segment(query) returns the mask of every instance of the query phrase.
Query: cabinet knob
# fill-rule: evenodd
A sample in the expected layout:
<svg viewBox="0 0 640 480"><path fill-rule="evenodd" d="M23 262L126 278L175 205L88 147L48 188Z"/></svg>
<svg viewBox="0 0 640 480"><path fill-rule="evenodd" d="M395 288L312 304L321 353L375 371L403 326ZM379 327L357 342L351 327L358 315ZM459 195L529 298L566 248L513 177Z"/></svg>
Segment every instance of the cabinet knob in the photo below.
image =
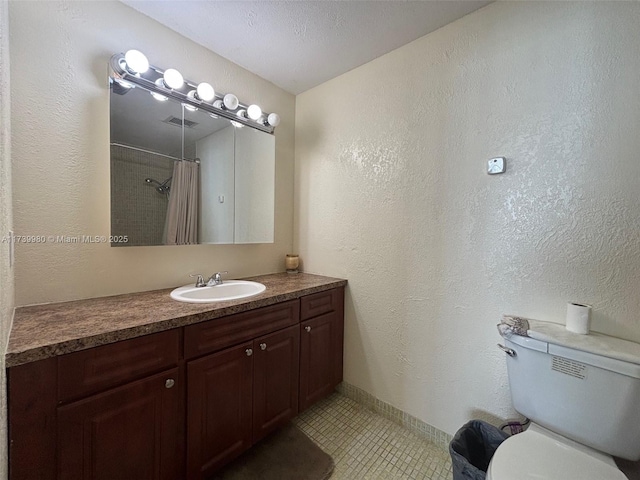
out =
<svg viewBox="0 0 640 480"><path fill-rule="evenodd" d="M266 343L261 343L260 346L261 350L265 350L267 347Z"/></svg>
<svg viewBox="0 0 640 480"><path fill-rule="evenodd" d="M175 384L175 383L174 379L167 379L165 382L165 386L167 389L172 388Z"/></svg>
<svg viewBox="0 0 640 480"><path fill-rule="evenodd" d="M304 329L306 332L310 332L312 328L311 326L305 326Z"/></svg>
<svg viewBox="0 0 640 480"><path fill-rule="evenodd" d="M250 348L249 348L245 350L247 356L251 356L253 354L253 350Z"/></svg>

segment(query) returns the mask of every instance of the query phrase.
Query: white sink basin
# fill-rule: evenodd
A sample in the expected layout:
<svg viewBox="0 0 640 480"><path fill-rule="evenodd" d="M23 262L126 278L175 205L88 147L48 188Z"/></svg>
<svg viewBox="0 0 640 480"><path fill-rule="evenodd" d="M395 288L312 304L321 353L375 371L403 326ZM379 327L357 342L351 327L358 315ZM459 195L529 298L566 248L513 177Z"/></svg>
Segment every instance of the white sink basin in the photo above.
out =
<svg viewBox="0 0 640 480"><path fill-rule="evenodd" d="M261 293L267 289L263 284L251 281L233 280L225 280L222 284L214 286L196 287L193 284L177 288L170 293L171 298L178 301L190 303L209 303L247 298Z"/></svg>

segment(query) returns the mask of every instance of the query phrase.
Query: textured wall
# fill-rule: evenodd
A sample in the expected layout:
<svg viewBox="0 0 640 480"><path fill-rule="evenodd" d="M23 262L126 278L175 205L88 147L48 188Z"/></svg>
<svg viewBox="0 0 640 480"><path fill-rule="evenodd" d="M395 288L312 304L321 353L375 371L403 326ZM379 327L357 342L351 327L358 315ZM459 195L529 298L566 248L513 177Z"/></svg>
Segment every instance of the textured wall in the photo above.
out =
<svg viewBox="0 0 640 480"><path fill-rule="evenodd" d="M5 239L12 225L11 151L10 90L10 83L9 70L10 65L9 52L8 2L0 2L0 239ZM4 359L9 331L13 315L14 297L14 273L13 268L9 266L9 244L3 241L0 244L0 479L7 479L7 435L6 412L7 406L5 364Z"/></svg>
<svg viewBox="0 0 640 480"><path fill-rule="evenodd" d="M504 312L563 323L567 301L587 302L594 306L593 329L640 342L640 161L640 99L638 83L640 76L640 3L498 2L297 97L296 102L296 185L295 242L307 271L348 278L345 360L345 380L451 434L468 418L512 415L503 356L494 345L499 341L495 326ZM508 157L508 173L495 176L486 175L486 160L499 154Z"/></svg>
<svg viewBox="0 0 640 480"><path fill-rule="evenodd" d="M58 301L175 286L188 283L187 274L228 270L231 276L238 277L284 270L283 259L293 244L293 159L294 97L264 80L175 33L119 2L53 2L10 2L11 44L11 81L13 144L14 219L16 231L23 235L109 235L109 210L109 101L106 64L112 53L139 48L157 66L178 68L188 80L211 82L218 91L235 93L242 101L259 103L265 111L277 111L283 120L276 132L276 215L274 244L214 246L210 245L113 248L106 244L70 244L19 245L17 251L16 278L16 305Z"/></svg>

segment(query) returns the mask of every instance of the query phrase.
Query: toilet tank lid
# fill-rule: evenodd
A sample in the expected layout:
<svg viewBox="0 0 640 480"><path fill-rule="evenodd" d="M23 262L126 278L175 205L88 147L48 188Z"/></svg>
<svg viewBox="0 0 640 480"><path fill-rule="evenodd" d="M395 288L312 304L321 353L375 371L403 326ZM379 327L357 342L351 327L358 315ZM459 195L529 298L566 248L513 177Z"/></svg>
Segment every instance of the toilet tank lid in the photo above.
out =
<svg viewBox="0 0 640 480"><path fill-rule="evenodd" d="M640 364L633 363L588 352L589 351L571 348L524 336L513 335L505 339L508 341L530 350L534 350L554 356L561 357L590 365L634 378L640 379Z"/></svg>
<svg viewBox="0 0 640 480"><path fill-rule="evenodd" d="M535 320L529 320L529 329L527 332L531 338L552 344L562 346L567 348L622 361L638 365L640 365L640 344L626 340L598 333L593 332L587 335L577 334L569 331L565 329L564 325L557 324Z"/></svg>

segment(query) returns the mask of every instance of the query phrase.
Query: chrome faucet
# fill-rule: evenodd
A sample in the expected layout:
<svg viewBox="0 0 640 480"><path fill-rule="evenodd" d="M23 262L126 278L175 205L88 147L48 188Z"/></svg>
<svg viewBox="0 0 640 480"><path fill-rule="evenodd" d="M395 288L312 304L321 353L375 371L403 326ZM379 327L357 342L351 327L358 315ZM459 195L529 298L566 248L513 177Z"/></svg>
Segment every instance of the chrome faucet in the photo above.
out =
<svg viewBox="0 0 640 480"><path fill-rule="evenodd" d="M188 276L193 277L197 277L195 287L205 287L207 284L204 280L202 275L200 274L191 274Z"/></svg>
<svg viewBox="0 0 640 480"><path fill-rule="evenodd" d="M214 286L223 284L222 275L222 274L226 274L229 272L226 271L222 272L217 272L212 275L208 280L206 284L208 286Z"/></svg>

